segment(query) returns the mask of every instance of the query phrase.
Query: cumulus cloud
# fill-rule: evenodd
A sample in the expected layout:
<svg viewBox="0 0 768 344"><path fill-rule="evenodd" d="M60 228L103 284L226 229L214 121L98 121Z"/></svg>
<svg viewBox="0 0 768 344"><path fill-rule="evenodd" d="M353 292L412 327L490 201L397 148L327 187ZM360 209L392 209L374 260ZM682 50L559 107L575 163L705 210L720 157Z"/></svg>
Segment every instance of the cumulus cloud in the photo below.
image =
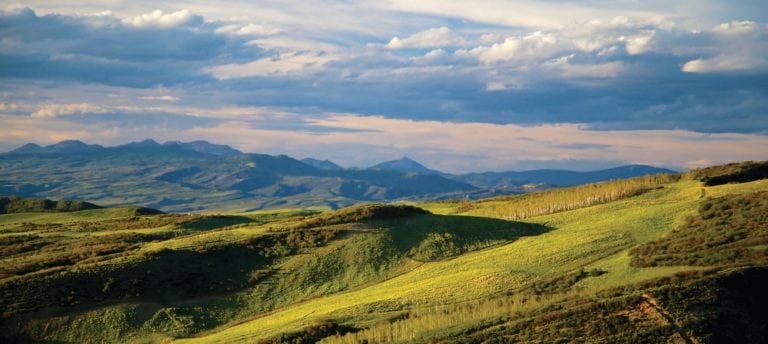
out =
<svg viewBox="0 0 768 344"><path fill-rule="evenodd" d="M134 27L149 27L170 28L188 25L198 25L202 24L203 20L202 16L192 14L189 10L185 9L170 13L165 13L161 10L157 10L137 16L136 17L123 19L123 22Z"/></svg>
<svg viewBox="0 0 768 344"><path fill-rule="evenodd" d="M626 43L625 48L627 53L631 55L636 55L644 53L648 50L649 43L650 43L656 31L652 31L648 33L649 34L630 37L625 38Z"/></svg>
<svg viewBox="0 0 768 344"><path fill-rule="evenodd" d="M558 45L558 38L554 35L538 31L521 37L509 37L505 39L503 43L497 43L487 47L480 47L470 50L467 54L476 56L481 63L488 64L518 60L542 58L546 58L556 51L563 51L562 45Z"/></svg>
<svg viewBox="0 0 768 344"><path fill-rule="evenodd" d="M682 72L695 73L734 72L754 70L768 70L768 26L758 24L751 21L733 21L718 25L707 32L717 44L714 48L716 52L714 56L697 58L686 62L681 68Z"/></svg>
<svg viewBox="0 0 768 344"><path fill-rule="evenodd" d="M445 26L429 29L414 34L405 38L393 37L386 46L386 47L390 49L415 48L436 48L441 47L461 45L465 43L465 39L459 36L449 28Z"/></svg>

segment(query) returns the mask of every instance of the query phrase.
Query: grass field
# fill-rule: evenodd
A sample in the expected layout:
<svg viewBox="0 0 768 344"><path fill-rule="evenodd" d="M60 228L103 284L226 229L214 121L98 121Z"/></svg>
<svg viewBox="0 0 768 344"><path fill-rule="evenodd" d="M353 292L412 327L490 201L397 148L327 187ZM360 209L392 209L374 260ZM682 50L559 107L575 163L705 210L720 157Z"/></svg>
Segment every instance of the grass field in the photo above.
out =
<svg viewBox="0 0 768 344"><path fill-rule="evenodd" d="M485 298L512 290L521 289L539 279L555 276L582 268L598 268L608 272L604 275L583 280L578 286L594 290L652 279L691 269L684 266L653 268L630 268L627 250L631 247L664 235L695 213L701 192L701 185L693 180L666 185L662 188L642 195L605 204L543 216L530 218L529 222L545 225L556 229L542 234L522 238L510 243L470 253L444 261L426 263L407 273L381 283L361 289L317 299L234 326L224 328L189 342L244 342L302 328L326 319L354 317L363 311L370 318L369 311L380 304L388 304L396 310ZM747 184L708 188L712 195L722 195L768 189L768 180Z"/></svg>
<svg viewBox="0 0 768 344"><path fill-rule="evenodd" d="M11 243L0 257L5 266L22 266L26 269L8 272L0 285L6 308L0 329L21 339L72 342L121 342L244 343L313 342L321 339L328 343L443 341L452 338L505 338L521 341L553 341L559 338L590 338L594 340L637 341L655 336L709 338L702 321L711 315L695 316L679 312L680 299L691 287L716 289L720 280L738 279L730 266L687 265L639 266L633 263L632 249L664 239L698 214L702 200L768 191L768 180L704 187L700 181L683 178L621 184L622 190L639 190L595 202L568 201L579 206L556 207L521 220L509 220L509 209L519 209L522 199L536 199L537 209L560 193L583 194L584 189L488 200L467 206L455 201L422 204L434 214L422 214L413 208L368 205L319 215L315 210L289 210L217 215L158 215L139 220L124 209L89 210L71 213L14 214L0 215L0 236ZM659 302L687 327L680 332L646 310ZM563 322L583 323L583 330L559 333L549 328ZM616 337L610 331L627 327L627 322L638 328L633 337ZM85 253L62 262L63 251L77 249ZM588 188L603 195L612 191L610 186L601 185ZM83 226L82 222L114 223L114 227ZM522 331L531 324L539 324L536 331ZM642 296L661 292L659 300ZM496 210L485 212L489 203Z"/></svg>

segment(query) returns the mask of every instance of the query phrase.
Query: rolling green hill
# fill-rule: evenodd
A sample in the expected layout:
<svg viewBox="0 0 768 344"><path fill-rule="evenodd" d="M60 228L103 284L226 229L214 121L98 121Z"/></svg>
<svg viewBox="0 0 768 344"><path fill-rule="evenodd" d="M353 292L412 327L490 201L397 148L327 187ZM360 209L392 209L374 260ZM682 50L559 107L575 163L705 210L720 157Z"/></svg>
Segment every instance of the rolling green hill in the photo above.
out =
<svg viewBox="0 0 768 344"><path fill-rule="evenodd" d="M425 203L417 206L368 204L333 211L285 210L242 213L137 215L110 208L61 213L0 214L0 307L3 311L0 327L4 342L100 343L108 342L305 343L443 342L447 343L664 342L679 343L764 342L768 337L765 290L768 285L768 217L768 180L744 171L752 168L748 164L738 168L722 167L675 175L638 178L487 200ZM731 182L708 186L704 183L716 176Z"/></svg>

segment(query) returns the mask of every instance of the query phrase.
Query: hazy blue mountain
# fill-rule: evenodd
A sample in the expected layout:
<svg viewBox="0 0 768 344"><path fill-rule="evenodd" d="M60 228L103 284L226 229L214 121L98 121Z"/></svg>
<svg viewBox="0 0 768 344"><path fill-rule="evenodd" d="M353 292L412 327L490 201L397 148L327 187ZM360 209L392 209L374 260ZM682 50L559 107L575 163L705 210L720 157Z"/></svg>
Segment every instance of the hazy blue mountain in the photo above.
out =
<svg viewBox="0 0 768 344"><path fill-rule="evenodd" d="M322 160L311 158L305 158L300 160L302 162L309 165L321 170L336 171L345 169L337 164L329 160Z"/></svg>
<svg viewBox="0 0 768 344"><path fill-rule="evenodd" d="M67 140L43 147L34 143L29 143L4 154L42 154L65 153L81 153L92 152L104 149L104 147L97 145L90 145L78 140Z"/></svg>
<svg viewBox="0 0 768 344"><path fill-rule="evenodd" d="M72 150L71 154L49 154L47 146L40 151L27 144L24 155L10 152L0 155L0 195L12 195L61 199L84 199L106 206L126 204L139 204L167 211L229 210L249 210L273 207L292 207L325 206L335 208L360 202L385 201L414 198L459 197L478 189L466 183L435 175L425 175L386 170L322 170L285 155L275 156L260 154L236 154L217 145L196 143L160 144L150 139L114 147L101 147L87 154L77 154L77 150ZM92 146L66 143L52 146L96 149Z"/></svg>
<svg viewBox="0 0 768 344"><path fill-rule="evenodd" d="M6 153L7 154L27 154L40 153L44 151L43 147L37 144L33 143L28 143L26 144Z"/></svg>
<svg viewBox="0 0 768 344"><path fill-rule="evenodd" d="M298 160L284 155L246 154L226 146L203 141L159 143L151 139L113 147L104 147L71 140L43 147L30 143L0 156L0 195L11 195L60 199L85 199L106 206L126 204L139 204L168 211L227 210L249 210L276 207L326 206L336 208L360 202L485 197L501 194L518 193L558 186L565 186L673 171L647 166L635 165L590 172L579 172L559 170L541 170L517 172L491 172L462 175L451 175L430 169L407 157L378 164L368 169L344 169L332 162L313 159Z"/></svg>
<svg viewBox="0 0 768 344"><path fill-rule="evenodd" d="M145 148L143 149L152 148L159 148L161 145L157 142L155 140L149 139L144 139L146 140L136 142L132 142L124 145L118 146L115 148Z"/></svg>
<svg viewBox="0 0 768 344"><path fill-rule="evenodd" d="M231 147L227 145L213 144L209 142L201 140L186 143L177 141L169 141L162 144L165 146L177 146L183 149L190 150L201 153L224 156L232 156L236 155L243 154L242 152Z"/></svg>
<svg viewBox="0 0 768 344"><path fill-rule="evenodd" d="M570 186L601 181L616 179L621 179L652 174L667 173L676 173L675 171L667 169L644 165L628 165L602 170L585 172L547 169L538 170L522 171L472 173L454 177L456 179L468 183L481 188L505 188L522 185L530 183L537 183L548 184L555 186Z"/></svg>
<svg viewBox="0 0 768 344"><path fill-rule="evenodd" d="M387 170L403 172L410 173L414 173L431 174L442 175L442 172L430 169L419 163L407 157L402 158L397 160L386 161L370 167L367 169L374 170Z"/></svg>

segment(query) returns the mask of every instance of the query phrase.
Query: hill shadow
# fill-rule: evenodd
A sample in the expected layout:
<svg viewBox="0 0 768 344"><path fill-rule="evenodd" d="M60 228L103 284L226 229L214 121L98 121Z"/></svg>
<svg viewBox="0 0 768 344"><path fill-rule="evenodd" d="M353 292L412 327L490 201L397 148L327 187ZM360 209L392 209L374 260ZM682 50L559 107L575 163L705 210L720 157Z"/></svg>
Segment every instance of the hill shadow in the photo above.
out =
<svg viewBox="0 0 768 344"><path fill-rule="evenodd" d="M195 231L205 231L219 228L229 226L254 222L253 219L245 216L216 215L212 216L208 216L190 221L180 224L183 228Z"/></svg>
<svg viewBox="0 0 768 344"><path fill-rule="evenodd" d="M386 228L391 232L395 244L400 251L417 260L432 261L457 255L498 244L512 242L522 237L539 235L555 229L554 228L539 224L471 216L427 214L413 217L376 221L376 225Z"/></svg>

